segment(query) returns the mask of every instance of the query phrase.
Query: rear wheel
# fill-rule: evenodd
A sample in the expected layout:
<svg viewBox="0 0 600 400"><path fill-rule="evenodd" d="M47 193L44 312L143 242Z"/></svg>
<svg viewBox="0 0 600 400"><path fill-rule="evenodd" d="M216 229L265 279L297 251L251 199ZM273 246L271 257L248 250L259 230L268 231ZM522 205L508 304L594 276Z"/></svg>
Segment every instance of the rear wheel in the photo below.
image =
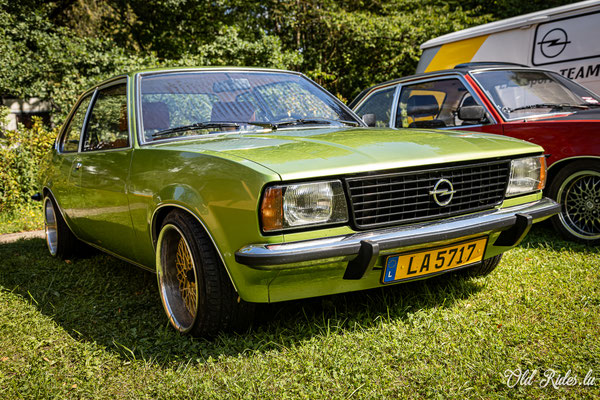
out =
<svg viewBox="0 0 600 400"><path fill-rule="evenodd" d="M157 275L160 294L164 308L171 323L178 331L196 336L211 336L221 331L245 329L250 323L253 315L254 305L239 299L211 241L201 225L192 217L182 211L176 210L167 215L162 225L157 244Z"/></svg>
<svg viewBox="0 0 600 400"><path fill-rule="evenodd" d="M600 164L592 161L581 161L569 165L560 171L553 180L549 188L549 196L561 204L562 209L560 214L552 217L553 226L566 239L589 244L596 244L600 242Z"/></svg>
<svg viewBox="0 0 600 400"><path fill-rule="evenodd" d="M62 258L69 258L75 254L78 241L69 228L63 218L53 198L47 195L43 200L44 214L45 236L48 249L52 256Z"/></svg>

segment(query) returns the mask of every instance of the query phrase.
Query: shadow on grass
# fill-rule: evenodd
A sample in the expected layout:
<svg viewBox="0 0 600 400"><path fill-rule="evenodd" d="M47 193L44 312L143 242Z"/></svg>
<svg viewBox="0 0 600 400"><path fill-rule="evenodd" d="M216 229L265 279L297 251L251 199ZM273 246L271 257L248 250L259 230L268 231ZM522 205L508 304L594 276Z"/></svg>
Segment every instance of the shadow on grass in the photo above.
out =
<svg viewBox="0 0 600 400"><path fill-rule="evenodd" d="M91 341L116 352L123 358L141 358L162 363L196 361L202 362L210 357L258 352L284 348L318 335L339 334L350 331L376 328L382 320L404 320L417 310L438 307L450 307L455 301L469 297L484 287L485 281L460 279L447 275L423 281L372 290L276 304L258 306L256 323L250 332L225 334L211 340L195 339L180 335L169 326L159 298L155 275L109 256L98 254L85 258L63 261L51 258L48 254L43 239L34 239L0 245L0 257L2 264L0 271L0 285L26 298L44 314L50 317L77 340ZM563 242L550 232L536 230L524 244L531 247L544 246L557 242L564 247L580 248L568 242Z"/></svg>

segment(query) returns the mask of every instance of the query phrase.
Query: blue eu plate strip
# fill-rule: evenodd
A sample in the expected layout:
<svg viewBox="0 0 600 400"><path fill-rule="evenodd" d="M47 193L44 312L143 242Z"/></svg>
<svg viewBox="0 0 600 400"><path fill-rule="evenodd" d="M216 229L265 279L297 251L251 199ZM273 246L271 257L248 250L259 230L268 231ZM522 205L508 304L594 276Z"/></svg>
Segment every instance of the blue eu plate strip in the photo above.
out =
<svg viewBox="0 0 600 400"><path fill-rule="evenodd" d="M398 262L398 257L396 256L397 257L392 257L388 258L386 266L386 269L384 277L384 282L392 282L395 280L396 270Z"/></svg>

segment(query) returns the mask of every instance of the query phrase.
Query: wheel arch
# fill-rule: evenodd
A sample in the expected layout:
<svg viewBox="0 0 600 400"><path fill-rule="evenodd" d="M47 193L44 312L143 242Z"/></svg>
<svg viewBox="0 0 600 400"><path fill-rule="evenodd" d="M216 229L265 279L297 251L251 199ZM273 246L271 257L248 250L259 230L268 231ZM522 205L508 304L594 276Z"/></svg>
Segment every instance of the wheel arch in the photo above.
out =
<svg viewBox="0 0 600 400"><path fill-rule="evenodd" d="M42 194L43 196L42 200L43 202L43 198L47 196L51 198L56 206L63 220L71 232L77 237L77 236L74 232L71 222L68 218L66 218L65 214L60 205L56 197L52 191L48 186L44 186L42 190Z"/></svg>
<svg viewBox="0 0 600 400"><path fill-rule="evenodd" d="M547 191L551 184L551 183L561 170L577 162L584 161L591 161L600 164L600 156L586 155L584 156L578 156L566 158L560 160L555 162L548 167L547 175L546 190Z"/></svg>
<svg viewBox="0 0 600 400"><path fill-rule="evenodd" d="M162 204L155 208L152 215L150 224L151 228L152 243L156 252L157 250L157 243L161 226L164 220L169 213L175 210L180 210L194 219L198 222L209 238L222 264L236 292L238 291L234 281L227 267L223 256L205 223L199 216L186 206L179 204L170 202Z"/></svg>

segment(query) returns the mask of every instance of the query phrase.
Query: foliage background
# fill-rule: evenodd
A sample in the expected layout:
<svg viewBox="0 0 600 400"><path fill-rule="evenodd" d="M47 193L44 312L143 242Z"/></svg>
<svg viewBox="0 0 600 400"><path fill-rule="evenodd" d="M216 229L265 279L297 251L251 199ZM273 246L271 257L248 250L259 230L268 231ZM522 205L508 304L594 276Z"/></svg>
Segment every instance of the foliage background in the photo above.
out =
<svg viewBox="0 0 600 400"><path fill-rule="evenodd" d="M0 95L4 98L22 98L37 97L51 102L54 127L59 126L81 92L95 82L138 67L234 65L274 67L301 71L344 100L350 100L364 88L378 82L413 73L421 53L419 45L429 39L443 34L496 20L565 4L565 0L534 0L527 2L516 0L344 0L65 0L53 1L31 0L0 0ZM7 135L0 133L0 211L13 209L26 203L34 188L33 174L39 166L40 156L49 146L56 132L42 127L39 122L34 128Z"/></svg>

